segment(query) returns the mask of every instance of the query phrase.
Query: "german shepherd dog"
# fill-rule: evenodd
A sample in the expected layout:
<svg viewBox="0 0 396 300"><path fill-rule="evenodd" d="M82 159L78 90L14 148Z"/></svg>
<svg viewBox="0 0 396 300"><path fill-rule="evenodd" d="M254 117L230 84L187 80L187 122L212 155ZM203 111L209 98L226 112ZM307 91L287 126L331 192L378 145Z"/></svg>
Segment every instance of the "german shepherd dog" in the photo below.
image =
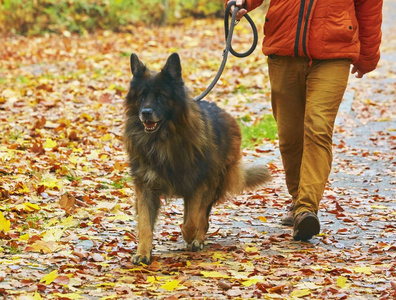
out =
<svg viewBox="0 0 396 300"><path fill-rule="evenodd" d="M190 98L184 85L179 55L174 52L168 59L162 70L157 73L150 72L134 53L130 57L131 69L133 75L126 101L125 143L137 199L136 204L139 242L136 255L131 259L134 264L150 264L153 238L153 230L160 204L160 198L182 197L184 201L184 220L182 228L182 234L189 250L196 251L203 248L206 233L209 226L209 215L213 205L220 202L229 195L239 193L246 188L255 188L270 179L269 170L263 165L258 165L247 168L241 165L241 135L239 127L234 118L215 104L204 101L197 102Z"/></svg>

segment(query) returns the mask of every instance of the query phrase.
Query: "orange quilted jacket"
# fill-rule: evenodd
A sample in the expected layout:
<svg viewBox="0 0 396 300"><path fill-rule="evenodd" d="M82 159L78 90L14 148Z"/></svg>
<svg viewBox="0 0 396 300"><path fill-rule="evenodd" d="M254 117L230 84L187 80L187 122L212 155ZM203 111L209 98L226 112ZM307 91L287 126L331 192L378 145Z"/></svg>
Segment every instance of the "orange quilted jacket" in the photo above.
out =
<svg viewBox="0 0 396 300"><path fill-rule="evenodd" d="M381 40L382 6L383 0L271 0L265 20L264 31L264 39L262 47L264 55L276 54L290 56L304 56L314 59L350 58L353 64L357 66L363 71L369 72L375 69L380 57L379 49ZM264 0L246 0L245 7L249 11L261 5Z"/></svg>

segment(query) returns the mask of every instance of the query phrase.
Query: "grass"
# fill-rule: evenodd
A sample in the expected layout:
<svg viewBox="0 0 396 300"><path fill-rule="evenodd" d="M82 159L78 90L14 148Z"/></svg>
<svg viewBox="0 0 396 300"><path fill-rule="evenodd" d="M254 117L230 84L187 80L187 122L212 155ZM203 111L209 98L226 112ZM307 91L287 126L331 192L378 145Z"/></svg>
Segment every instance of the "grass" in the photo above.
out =
<svg viewBox="0 0 396 300"><path fill-rule="evenodd" d="M176 24L183 19L191 17L211 17L223 15L224 0L139 0L92 0L88 1L82 0L45 0L41 1L29 0L2 0L0 4L0 32L7 34L38 35L45 33L62 33L66 31L82 34L98 30L127 31L133 30L133 26L137 24L155 25Z"/></svg>
<svg viewBox="0 0 396 300"><path fill-rule="evenodd" d="M264 115L262 119L258 122L252 124L249 116L244 117L239 119L238 122L239 123L242 135L242 148L254 149L258 145L262 144L266 140L273 140L277 139L277 130L276 123L272 115Z"/></svg>

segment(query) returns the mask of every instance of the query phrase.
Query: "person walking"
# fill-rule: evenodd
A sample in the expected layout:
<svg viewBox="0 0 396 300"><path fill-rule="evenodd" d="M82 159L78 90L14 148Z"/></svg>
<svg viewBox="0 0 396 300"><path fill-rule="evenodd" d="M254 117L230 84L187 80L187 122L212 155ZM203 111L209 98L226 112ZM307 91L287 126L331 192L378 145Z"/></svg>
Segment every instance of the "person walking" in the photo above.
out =
<svg viewBox="0 0 396 300"><path fill-rule="evenodd" d="M271 0L265 19L262 50L267 59L271 90L271 101L274 117L278 126L279 147L285 172L286 185L292 198L292 204L286 217L282 221L282 225L293 225L293 239L307 241L320 232L320 224L317 214L332 164L332 138L335 119L347 85L350 70L358 78L375 69L380 58L382 11L383 0ZM264 0L236 0L236 4L240 9L237 15L238 20L248 12L260 6Z"/></svg>

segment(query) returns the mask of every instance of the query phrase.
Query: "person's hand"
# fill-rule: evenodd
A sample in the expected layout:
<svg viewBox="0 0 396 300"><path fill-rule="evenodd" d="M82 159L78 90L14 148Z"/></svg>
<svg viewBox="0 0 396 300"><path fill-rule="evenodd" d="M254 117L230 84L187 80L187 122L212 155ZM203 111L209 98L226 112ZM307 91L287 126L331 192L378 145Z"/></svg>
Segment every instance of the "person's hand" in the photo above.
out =
<svg viewBox="0 0 396 300"><path fill-rule="evenodd" d="M243 6L246 0L236 0L236 6L240 7L240 8L237 14L236 19L239 20L247 13L247 11ZM231 13L232 13L234 9L234 5L231 9ZM227 1L229 2L231 0Z"/></svg>
<svg viewBox="0 0 396 300"><path fill-rule="evenodd" d="M366 72L363 72L363 71L359 69L360 68L354 65L352 68L351 73L351 74L355 74L356 73L355 77L358 78L362 78Z"/></svg>

